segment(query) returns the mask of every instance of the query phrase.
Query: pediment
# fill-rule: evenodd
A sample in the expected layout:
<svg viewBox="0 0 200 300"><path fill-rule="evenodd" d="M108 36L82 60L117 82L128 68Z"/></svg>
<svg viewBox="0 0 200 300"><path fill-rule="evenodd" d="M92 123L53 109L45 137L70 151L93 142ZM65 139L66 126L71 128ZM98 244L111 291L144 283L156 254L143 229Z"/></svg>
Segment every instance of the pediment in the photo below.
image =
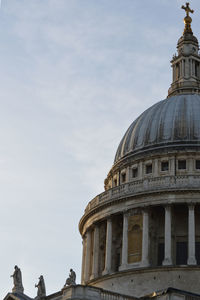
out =
<svg viewBox="0 0 200 300"><path fill-rule="evenodd" d="M33 299L24 294L18 293L8 293L4 299L2 300L31 300Z"/></svg>

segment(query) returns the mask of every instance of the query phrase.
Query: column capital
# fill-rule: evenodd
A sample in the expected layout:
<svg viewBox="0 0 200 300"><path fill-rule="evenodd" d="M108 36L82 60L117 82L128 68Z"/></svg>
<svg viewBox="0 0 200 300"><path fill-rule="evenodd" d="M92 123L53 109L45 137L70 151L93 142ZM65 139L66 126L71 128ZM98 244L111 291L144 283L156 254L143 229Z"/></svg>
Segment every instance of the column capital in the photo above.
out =
<svg viewBox="0 0 200 300"><path fill-rule="evenodd" d="M166 209L171 209L172 207L172 203L167 203L162 206Z"/></svg>
<svg viewBox="0 0 200 300"><path fill-rule="evenodd" d="M108 216L110 217L107 217L107 220L106 218L107 222L112 223L112 216Z"/></svg>
<svg viewBox="0 0 200 300"><path fill-rule="evenodd" d="M127 210L123 210L123 215L128 215L130 212L130 210L126 209Z"/></svg>
<svg viewBox="0 0 200 300"><path fill-rule="evenodd" d="M142 210L142 214L148 214L149 212L149 207L143 207Z"/></svg>
<svg viewBox="0 0 200 300"><path fill-rule="evenodd" d="M188 203L188 207L191 211L192 210L195 208L196 203L192 202Z"/></svg>

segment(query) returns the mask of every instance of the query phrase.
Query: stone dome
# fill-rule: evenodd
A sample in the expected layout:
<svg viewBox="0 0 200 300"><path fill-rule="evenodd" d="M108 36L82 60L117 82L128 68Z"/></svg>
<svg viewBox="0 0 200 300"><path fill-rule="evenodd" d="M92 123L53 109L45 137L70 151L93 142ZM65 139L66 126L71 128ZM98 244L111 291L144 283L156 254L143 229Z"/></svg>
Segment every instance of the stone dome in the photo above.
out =
<svg viewBox="0 0 200 300"><path fill-rule="evenodd" d="M196 94L185 94L177 96L173 96L159 102L152 106L141 114L130 126L121 141L118 147L115 158L115 163L117 162L126 156L134 154L141 151L150 150L172 146L181 146L185 145L190 146L200 144L200 95Z"/></svg>
<svg viewBox="0 0 200 300"><path fill-rule="evenodd" d="M118 148L115 158L115 163L109 172L104 182L105 186L105 191L97 196L89 202L78 226L83 239L82 283L115 292L117 287L118 292L131 296L142 297L146 295L153 295L155 290L165 289L169 286L175 288L184 289L187 283L189 291L199 293L200 267L200 57L198 41L193 35L191 27L191 19L188 15L191 10L188 2L182 8L186 10L187 15L184 20L185 24L185 30L177 46L177 54L173 55L171 62L172 70L172 83L168 91L168 97L152 106L140 115L130 126L124 136Z"/></svg>

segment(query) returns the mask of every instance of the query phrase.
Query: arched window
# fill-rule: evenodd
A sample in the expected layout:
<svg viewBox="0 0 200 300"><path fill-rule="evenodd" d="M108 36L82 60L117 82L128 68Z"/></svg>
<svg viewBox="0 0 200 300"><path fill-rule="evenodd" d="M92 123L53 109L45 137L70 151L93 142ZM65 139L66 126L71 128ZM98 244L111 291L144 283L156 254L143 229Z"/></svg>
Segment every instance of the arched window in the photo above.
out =
<svg viewBox="0 0 200 300"><path fill-rule="evenodd" d="M129 217L128 234L128 263L134 263L139 262L141 261L142 251L142 215L134 215Z"/></svg>
<svg viewBox="0 0 200 300"><path fill-rule="evenodd" d="M179 79L180 75L180 65L178 62L176 65L176 80Z"/></svg>

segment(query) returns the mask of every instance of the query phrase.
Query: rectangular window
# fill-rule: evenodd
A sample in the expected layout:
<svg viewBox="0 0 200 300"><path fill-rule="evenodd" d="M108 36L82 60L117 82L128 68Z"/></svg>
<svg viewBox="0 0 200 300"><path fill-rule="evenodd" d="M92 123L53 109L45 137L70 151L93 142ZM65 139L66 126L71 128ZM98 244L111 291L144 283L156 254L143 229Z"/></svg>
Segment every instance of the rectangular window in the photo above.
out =
<svg viewBox="0 0 200 300"><path fill-rule="evenodd" d="M116 180L115 178L113 183L115 188L117 185L117 179Z"/></svg>
<svg viewBox="0 0 200 300"><path fill-rule="evenodd" d="M132 177L135 178L138 176L138 168L133 168L132 171Z"/></svg>
<svg viewBox="0 0 200 300"><path fill-rule="evenodd" d="M166 162L161 162L161 171L168 171L169 169L169 165L168 161L164 161Z"/></svg>
<svg viewBox="0 0 200 300"><path fill-rule="evenodd" d="M188 242L177 242L176 245L176 265L187 265L188 250L187 243Z"/></svg>
<svg viewBox="0 0 200 300"><path fill-rule="evenodd" d="M195 76L198 77L199 69L199 63L195 61Z"/></svg>
<svg viewBox="0 0 200 300"><path fill-rule="evenodd" d="M178 160L178 169L181 170L185 170L186 168L186 160Z"/></svg>
<svg viewBox="0 0 200 300"><path fill-rule="evenodd" d="M200 265L200 242L196 242L195 245L195 254L197 262L197 265Z"/></svg>
<svg viewBox="0 0 200 300"><path fill-rule="evenodd" d="M196 169L200 169L200 160L196 160Z"/></svg>
<svg viewBox="0 0 200 300"><path fill-rule="evenodd" d="M146 174L151 174L152 172L152 164L148 164L147 166L146 164Z"/></svg>
<svg viewBox="0 0 200 300"><path fill-rule="evenodd" d="M122 173L121 176L122 183L126 182L126 173Z"/></svg>
<svg viewBox="0 0 200 300"><path fill-rule="evenodd" d="M159 243L158 246L158 266L161 266L164 259L164 243Z"/></svg>

